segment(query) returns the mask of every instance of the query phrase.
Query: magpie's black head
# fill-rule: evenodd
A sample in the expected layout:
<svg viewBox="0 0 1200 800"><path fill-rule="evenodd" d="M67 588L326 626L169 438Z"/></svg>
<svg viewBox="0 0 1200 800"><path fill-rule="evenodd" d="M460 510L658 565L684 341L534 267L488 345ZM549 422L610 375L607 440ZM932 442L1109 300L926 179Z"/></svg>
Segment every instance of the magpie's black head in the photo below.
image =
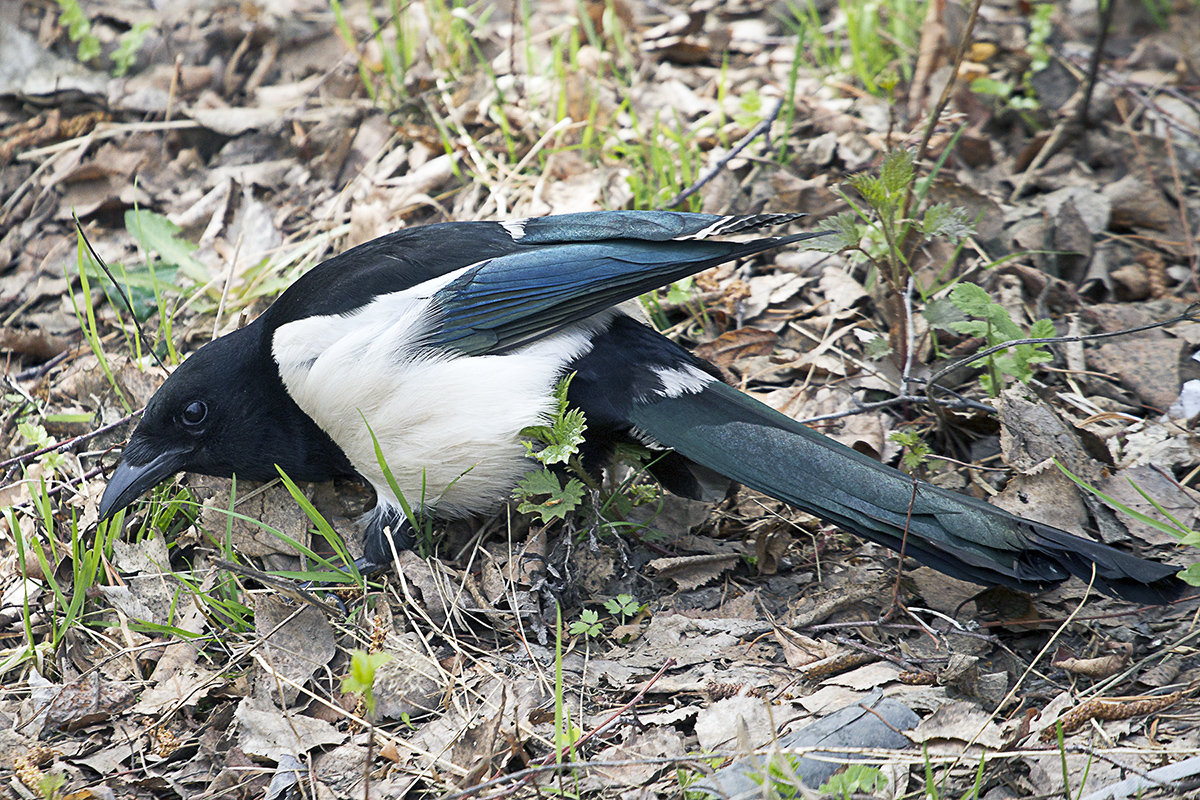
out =
<svg viewBox="0 0 1200 800"><path fill-rule="evenodd" d="M252 325L207 344L177 368L150 400L112 475L100 503L100 518L105 519L131 503L140 495L178 472L187 471L221 477L236 476L251 480L267 480L277 477L276 463L296 480L323 480L353 472L341 451L288 397L270 355L259 346L261 332Z"/></svg>

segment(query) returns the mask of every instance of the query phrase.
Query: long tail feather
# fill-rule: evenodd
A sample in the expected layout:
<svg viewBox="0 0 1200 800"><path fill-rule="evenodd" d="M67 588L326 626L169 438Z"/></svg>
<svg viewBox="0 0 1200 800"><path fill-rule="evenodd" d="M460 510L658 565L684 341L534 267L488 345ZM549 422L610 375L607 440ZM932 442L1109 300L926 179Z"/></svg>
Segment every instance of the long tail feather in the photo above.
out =
<svg viewBox="0 0 1200 800"><path fill-rule="evenodd" d="M1139 558L1055 528L1020 518L982 501L924 483L838 443L724 384L712 381L699 390L635 402L630 420L646 436L698 463L869 540L899 551L903 539L905 553L951 576L980 583L1034 590L1064 581L1070 574L1089 582L1095 566L1095 586L1102 592L1137 602L1164 603L1179 596L1185 585L1173 577L1177 568Z"/></svg>

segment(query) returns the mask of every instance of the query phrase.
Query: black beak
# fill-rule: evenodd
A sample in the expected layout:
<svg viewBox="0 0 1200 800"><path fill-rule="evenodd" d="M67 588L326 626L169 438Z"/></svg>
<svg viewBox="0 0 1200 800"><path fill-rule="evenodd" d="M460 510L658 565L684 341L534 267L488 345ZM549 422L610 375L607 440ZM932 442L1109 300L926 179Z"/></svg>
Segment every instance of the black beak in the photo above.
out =
<svg viewBox="0 0 1200 800"><path fill-rule="evenodd" d="M145 464L135 465L126 460L122 460L114 471L105 490L100 503L99 512L101 522L127 506L145 492L185 468L189 450L181 449L162 453Z"/></svg>

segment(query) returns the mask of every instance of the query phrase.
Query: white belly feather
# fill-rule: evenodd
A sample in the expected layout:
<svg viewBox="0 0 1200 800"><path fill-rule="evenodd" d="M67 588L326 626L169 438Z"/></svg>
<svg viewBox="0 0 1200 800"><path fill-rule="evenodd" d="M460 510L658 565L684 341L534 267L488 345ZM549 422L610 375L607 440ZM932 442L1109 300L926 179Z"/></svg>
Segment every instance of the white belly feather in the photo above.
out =
<svg viewBox="0 0 1200 800"><path fill-rule="evenodd" d="M455 274L430 284L380 297L353 314L307 318L280 327L274 335L273 353L287 390L301 408L341 447L352 464L375 488L381 503L398 505L378 463L367 423L380 443L387 464L412 508L435 508L441 517L462 516L494 509L531 466L518 435L523 428L541 423L553 406L552 392L567 363L590 350L590 335L611 317L611 311L503 355L460 357L419 345L428 325L429 296Z"/></svg>

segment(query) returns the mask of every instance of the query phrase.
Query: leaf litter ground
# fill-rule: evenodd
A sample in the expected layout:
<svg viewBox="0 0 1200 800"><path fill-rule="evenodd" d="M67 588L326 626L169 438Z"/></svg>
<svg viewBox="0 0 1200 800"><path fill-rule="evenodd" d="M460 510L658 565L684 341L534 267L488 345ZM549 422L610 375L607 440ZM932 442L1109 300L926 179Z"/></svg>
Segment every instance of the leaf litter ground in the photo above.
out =
<svg viewBox="0 0 1200 800"><path fill-rule="evenodd" d="M847 707L895 699L921 719L899 745L865 737L851 742L885 766L877 797L923 791L927 763L942 789L962 796L984 762L981 796L1033 796L1149 783L1141 796L1181 796L1199 748L1195 604L1144 610L1096 597L1076 582L1033 598L953 581L895 557L745 490L716 506L661 497L630 510L617 530L586 515L541 527L512 513L439 531L433 559L402 553L400 575L334 599L272 574L307 566L287 539L309 544L311 525L287 491L189 475L184 481L198 514L165 489L116 536L93 545L104 467L162 377L145 348L186 353L253 316L298 274L322 258L403 225L615 208L672 207L716 213L805 210L822 218L848 209L837 187L896 147L916 147L956 54L937 33L966 29L958 6L927 14L908 51L883 53L900 76L893 102L854 58L821 60L845 29L849 4L826 12L826 45L762 4L663 6L540 4L536 12L413 4L399 16L302 0L246 6L120 2L82 5L102 55L83 66L60 18L42 3L12 3L0 10L0 306L6 363L0 576L4 630L1 766L21 796L350 796L465 795L673 796L705 774L728 780L746 753L802 744L792 733ZM928 479L1070 530L1086 530L1182 567L1196 559L1160 529L1077 490L1051 459L1133 510L1196 528L1198 323L1188 320L1099 342L1065 342L1023 383L987 398L967 368L943 382L963 395L947 409L921 402L915 382L982 344L959 330L947 294L956 280L977 284L1021 329L1048 317L1061 335L1117 332L1181 316L1196 294L1197 179L1200 167L1194 8L1159 28L1139 12L1115 21L1084 127L1064 130L1081 102L1097 18L1057 7L1049 46L1017 6L985 9L922 167L948 156L928 194L978 220L964 248L933 240L912 254L913 292L895 292L859 259L797 250L709 271L651 303L657 325L720 365L731 382L857 448L893 463L923 442L937 460L920 466ZM352 484L304 489L352 547L368 498ZM78 267L74 217L130 296L150 342L144 346L104 277ZM341 691L353 648L390 654L375 677L375 725L358 697ZM110 77L119 35L153 22L127 76ZM794 759L747 770L754 791L788 791Z"/></svg>

